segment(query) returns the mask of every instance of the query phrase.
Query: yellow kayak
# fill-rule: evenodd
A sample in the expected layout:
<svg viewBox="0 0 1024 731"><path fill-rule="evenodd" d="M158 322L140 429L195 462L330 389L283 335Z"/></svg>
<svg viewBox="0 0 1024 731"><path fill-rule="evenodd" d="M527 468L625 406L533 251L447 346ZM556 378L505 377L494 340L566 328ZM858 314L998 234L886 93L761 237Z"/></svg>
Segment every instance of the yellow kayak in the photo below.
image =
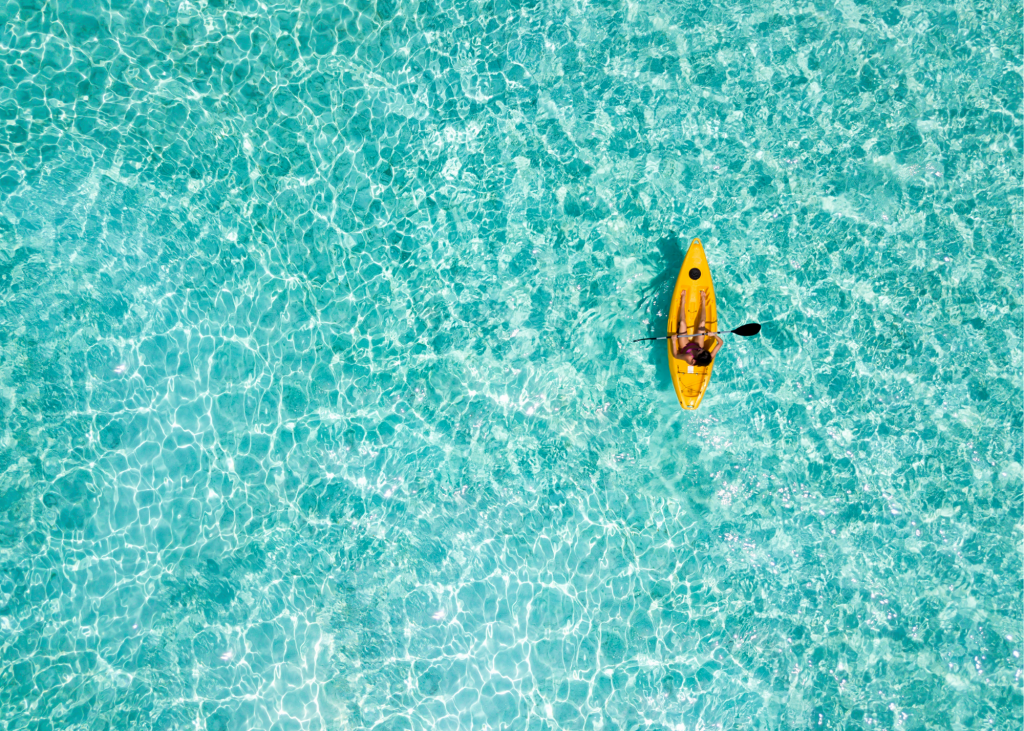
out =
<svg viewBox="0 0 1024 731"><path fill-rule="evenodd" d="M692 332L700 305L700 294L702 290L707 292L706 329L713 332L718 330L714 287L707 259L701 241L696 237L691 243L677 278L668 319L668 335L676 334L680 307L685 306L684 322ZM714 362L705 367L695 366L673 356L672 343L669 339L668 346L671 376L677 397L682 408L692 410L699 406L710 381Z"/></svg>

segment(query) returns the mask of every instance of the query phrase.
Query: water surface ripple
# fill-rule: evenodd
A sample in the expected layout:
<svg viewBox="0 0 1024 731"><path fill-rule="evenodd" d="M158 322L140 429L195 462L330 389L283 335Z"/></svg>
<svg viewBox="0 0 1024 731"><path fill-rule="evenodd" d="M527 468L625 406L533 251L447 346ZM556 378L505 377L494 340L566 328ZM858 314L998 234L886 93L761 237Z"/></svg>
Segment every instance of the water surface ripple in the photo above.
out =
<svg viewBox="0 0 1024 731"><path fill-rule="evenodd" d="M1022 727L1022 330L1022 37L1019 3L882 1L340 2L8 0L0 13L0 729L278 731L753 729L996 730ZM669 385L664 344L630 344L632 338L662 334L673 280L692 236L708 247L723 327L763 322L760 338L729 340L700 411L681 412Z"/></svg>

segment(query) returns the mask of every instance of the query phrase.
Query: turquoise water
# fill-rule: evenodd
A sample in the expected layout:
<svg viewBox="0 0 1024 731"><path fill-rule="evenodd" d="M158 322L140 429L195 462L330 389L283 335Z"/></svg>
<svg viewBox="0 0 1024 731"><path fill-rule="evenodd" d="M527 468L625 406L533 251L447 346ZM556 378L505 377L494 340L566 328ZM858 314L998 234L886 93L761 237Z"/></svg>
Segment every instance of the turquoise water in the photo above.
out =
<svg viewBox="0 0 1024 731"><path fill-rule="evenodd" d="M1022 642L1022 40L1019 3L642 2L261 4L247 1L54 3L21 0L0 5L0 729L416 730L1013 729L1022 725ZM728 340L700 411L681 412L669 384L664 345L629 342L664 332L672 283L691 237L706 243L723 328L761 321L760 337Z"/></svg>

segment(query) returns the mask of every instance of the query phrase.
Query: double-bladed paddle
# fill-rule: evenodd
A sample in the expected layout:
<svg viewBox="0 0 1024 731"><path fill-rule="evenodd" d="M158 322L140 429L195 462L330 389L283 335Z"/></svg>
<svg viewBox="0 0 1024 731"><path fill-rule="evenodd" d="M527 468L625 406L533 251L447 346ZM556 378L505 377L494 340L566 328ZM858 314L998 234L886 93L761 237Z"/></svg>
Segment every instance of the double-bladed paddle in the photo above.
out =
<svg viewBox="0 0 1024 731"><path fill-rule="evenodd" d="M735 334L744 337L750 337L758 334L762 327L760 323L747 323L733 330L688 334L678 334L682 337L693 338L701 335L705 336L727 334ZM635 342L667 340L676 336L675 334L666 336L637 339L631 342Z"/></svg>

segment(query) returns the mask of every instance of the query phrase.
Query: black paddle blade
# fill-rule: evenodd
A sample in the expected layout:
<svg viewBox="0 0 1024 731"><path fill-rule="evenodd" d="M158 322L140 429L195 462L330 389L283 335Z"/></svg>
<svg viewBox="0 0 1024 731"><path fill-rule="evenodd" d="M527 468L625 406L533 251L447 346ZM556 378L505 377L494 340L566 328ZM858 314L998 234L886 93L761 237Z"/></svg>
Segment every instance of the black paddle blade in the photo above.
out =
<svg viewBox="0 0 1024 731"><path fill-rule="evenodd" d="M758 323L749 323L743 325L736 329L731 331L733 333L743 337L747 337L757 335L761 330L762 326Z"/></svg>

